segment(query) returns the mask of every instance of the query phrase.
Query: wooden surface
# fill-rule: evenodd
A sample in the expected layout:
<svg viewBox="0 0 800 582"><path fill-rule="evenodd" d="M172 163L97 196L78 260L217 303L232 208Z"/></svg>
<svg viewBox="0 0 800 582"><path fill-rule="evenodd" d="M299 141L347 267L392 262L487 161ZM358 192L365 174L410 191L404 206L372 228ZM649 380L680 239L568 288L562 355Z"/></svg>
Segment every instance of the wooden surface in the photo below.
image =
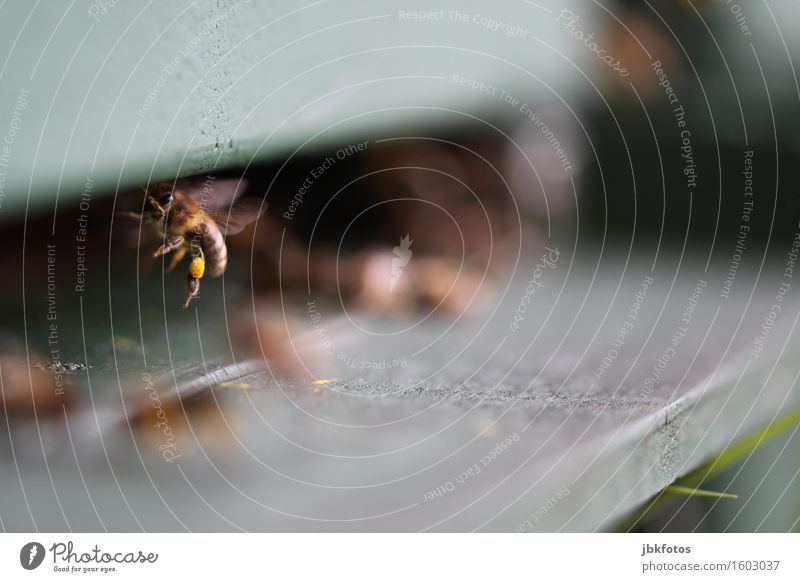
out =
<svg viewBox="0 0 800 582"><path fill-rule="evenodd" d="M324 326L346 358L320 353L319 335L305 311L294 315L310 348L303 358L320 382L289 382L264 361L241 353L232 317L248 313L246 276L205 286L196 310L181 312L173 302L181 277L133 279L132 270L103 255L109 269L93 265L89 293L58 292L58 319L65 358L89 366L67 373L76 402L67 415L0 418L0 530L504 530L605 530L666 485L746 433L797 405L796 287L783 299L779 317L770 317L786 264L782 249L760 269L761 256L750 250L729 299L721 297L730 247L705 266L708 251L630 258L624 252L584 247L575 258L565 248L557 268L546 270L531 307L513 328L540 250L529 245L512 281L501 280L498 299L474 317L389 317L350 312L322 302ZM459 126L465 115L485 115L488 121L520 120L520 110L454 81L452 76L486 83L539 107L563 99L566 107L578 106L591 88L592 54L554 23L553 3L511 2L489 8L478 2L460 2L467 23L452 17L424 22L401 18L395 3L186 1L144 4L121 2L98 14L89 0L61 4L8 0L0 8L0 139L5 137L0 220L22 220L25 209L56 213L125 186L338 148L367 137ZM797 22L795 4L783 1L765 9L748 8L749 23L764 30L752 41L741 36L724 8L708 20L738 76L765 81L742 84L735 99L759 96L758 123L747 127L754 142L773 145L772 124L762 122L774 105L779 129L789 131L796 116L781 113L797 90L784 62L797 51L788 27ZM0 305L3 332L15 333L46 357L47 316L43 259L28 271L20 294ZM136 398L148 397L151 377L164 404L177 393L182 399L169 413L176 432L184 415L190 420L167 461L162 433L131 415ZM528 37L502 35L471 19L482 14L522 27ZM71 290L77 258L71 245L59 249L60 272ZM706 87L731 94L720 67L701 77ZM740 146L736 123L719 122L719 139ZM634 322L629 316L645 278L654 278ZM683 320L699 280L707 282L687 325ZM592 28L592 4L576 1L587 29ZM400 359L404 365L370 369ZM787 38L774 35L775 22Z"/></svg>
<svg viewBox="0 0 800 582"><path fill-rule="evenodd" d="M220 337L221 297L209 291L195 314L169 310L161 323L144 326L147 366L130 344L118 338L137 329L135 314L117 309L114 343L103 333L89 339L88 354L108 354L108 345L118 346L116 365L109 355L88 356L89 370L72 373L90 407L50 422L11 421L11 431L3 431L0 512L6 530L359 530L455 530L582 531L608 528L665 486L741 436L797 405L797 301L789 295L759 357L751 353L774 301L777 267L764 272L759 286L742 274L730 299L719 299L724 273L666 257L653 273L649 263L604 261L602 274L563 255L557 268L545 273L535 304L515 333L509 327L535 266L524 265L495 312L470 321L410 316L397 320L350 314L365 329L384 333L411 325L409 332L377 337L357 331L351 322L326 310L325 326L339 349L369 363L402 358L407 365L376 371L353 369L334 357L307 350L307 365L325 373L317 384L288 382L261 368L263 360L232 362L226 337ZM164 403L175 389L190 397L214 384L211 410L223 409L224 426L208 433L209 415L189 410L192 432L184 433L170 462L158 451L160 432L125 421L120 395L144 394L143 373L167 379L160 392ZM653 277L634 324L610 366L598 377L597 370L615 342L647 277ZM687 327L684 319L699 279L707 282ZM669 360L648 390L658 361L666 353ZM305 337L317 334L308 320Z"/></svg>
<svg viewBox="0 0 800 582"><path fill-rule="evenodd" d="M445 2L427 2L419 8L387 2L320 1L306 4L289 1L204 0L149 3L119 2L100 14L89 0L54 5L12 0L3 3L0 24L0 96L3 123L13 118L19 92L28 91L13 149L13 166L5 181L4 215L24 210L27 202L53 205L57 193L64 192L64 204L74 203L83 191L108 193L120 183L128 185L234 166L246 166L250 161L346 144L362 134L375 137L394 129L459 124L464 116L491 112L490 121L514 116L518 111L452 81L455 74L512 92L535 106L570 96L580 76L566 73L580 67L587 53L555 26L552 3L515 2L488 7L478 1L460 2L459 17L443 11L443 20L420 21L401 16L400 10L450 10ZM495 32L484 18L519 27L520 33Z"/></svg>

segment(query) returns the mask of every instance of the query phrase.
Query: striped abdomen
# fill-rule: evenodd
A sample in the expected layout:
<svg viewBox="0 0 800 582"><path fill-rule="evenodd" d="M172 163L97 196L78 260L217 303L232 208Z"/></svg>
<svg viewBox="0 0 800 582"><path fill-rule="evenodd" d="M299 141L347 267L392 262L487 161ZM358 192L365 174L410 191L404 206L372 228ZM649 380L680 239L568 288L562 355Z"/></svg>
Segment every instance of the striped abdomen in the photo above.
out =
<svg viewBox="0 0 800 582"><path fill-rule="evenodd" d="M205 258L205 267L208 274L214 277L220 276L225 270L227 263L227 251L224 237L216 223L212 220L207 220L202 224L201 244Z"/></svg>

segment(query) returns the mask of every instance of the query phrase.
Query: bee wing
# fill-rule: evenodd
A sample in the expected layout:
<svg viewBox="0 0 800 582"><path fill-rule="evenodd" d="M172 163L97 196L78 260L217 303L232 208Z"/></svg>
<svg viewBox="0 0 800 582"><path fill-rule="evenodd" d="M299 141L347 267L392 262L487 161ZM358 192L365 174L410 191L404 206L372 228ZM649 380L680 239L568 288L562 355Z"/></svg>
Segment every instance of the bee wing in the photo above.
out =
<svg viewBox="0 0 800 582"><path fill-rule="evenodd" d="M239 233L248 225L256 220L263 215L267 208L267 204L265 200L248 198L240 201L226 209L222 209L209 212L209 214L216 222L224 235L233 235Z"/></svg>
<svg viewBox="0 0 800 582"><path fill-rule="evenodd" d="M248 184L246 179L234 179L212 180L208 178L192 178L180 180L176 185L176 189L181 190L200 203L205 205L206 210L223 209L231 206L246 189Z"/></svg>

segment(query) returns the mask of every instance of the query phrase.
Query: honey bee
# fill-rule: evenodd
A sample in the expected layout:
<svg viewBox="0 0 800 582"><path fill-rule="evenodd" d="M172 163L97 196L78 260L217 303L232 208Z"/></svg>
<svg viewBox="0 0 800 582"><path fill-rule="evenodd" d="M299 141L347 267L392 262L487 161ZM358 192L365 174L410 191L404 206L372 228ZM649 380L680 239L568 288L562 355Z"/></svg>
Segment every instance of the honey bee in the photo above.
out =
<svg viewBox="0 0 800 582"><path fill-rule="evenodd" d="M225 180L215 181L209 178L202 182L187 180L176 182L163 182L145 189L146 201L142 212L120 212L118 216L140 221L149 225L163 237L163 242L152 255L154 259L173 252L167 271L171 272L189 253L192 257L188 268L185 290L184 309L199 294L200 280L206 273L213 277L221 276L226 269L228 257L225 236L240 233L246 226L259 218L266 209L266 203L261 200L247 199L236 202L238 195L246 186L246 182L239 180Z"/></svg>

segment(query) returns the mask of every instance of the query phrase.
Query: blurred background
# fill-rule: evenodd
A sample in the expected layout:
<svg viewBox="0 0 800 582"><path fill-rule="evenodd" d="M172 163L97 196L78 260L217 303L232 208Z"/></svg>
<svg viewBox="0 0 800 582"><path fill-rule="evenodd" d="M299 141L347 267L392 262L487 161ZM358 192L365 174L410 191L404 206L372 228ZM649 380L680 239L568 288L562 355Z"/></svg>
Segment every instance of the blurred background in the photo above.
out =
<svg viewBox="0 0 800 582"><path fill-rule="evenodd" d="M0 370L4 401L0 527L10 531L80 529L521 530L792 531L800 519L800 442L793 422L703 476L701 488L739 497L668 496L649 508L653 496L736 443L797 410L794 265L799 230L800 92L796 71L800 6L789 0L755 3L715 0L508 2L319 2L181 1L162 5L94 0L54 6L11 0L0 6L0 268ZM188 260L168 274L165 261L151 258L165 233L119 213L142 213L156 184L176 181L174 191L212 198L234 183L240 201L263 202L264 213L227 241L229 265L221 280L206 277L189 310L182 309ZM630 338L614 344L649 276L653 290ZM503 451L522 440L489 469L474 447ZM657 367L682 325L687 328L666 371ZM700 305L687 316L686 298L703 281ZM445 496L442 514L415 506ZM585 475L585 468L602 464L621 470ZM740 365L731 386L717 373Z"/></svg>

